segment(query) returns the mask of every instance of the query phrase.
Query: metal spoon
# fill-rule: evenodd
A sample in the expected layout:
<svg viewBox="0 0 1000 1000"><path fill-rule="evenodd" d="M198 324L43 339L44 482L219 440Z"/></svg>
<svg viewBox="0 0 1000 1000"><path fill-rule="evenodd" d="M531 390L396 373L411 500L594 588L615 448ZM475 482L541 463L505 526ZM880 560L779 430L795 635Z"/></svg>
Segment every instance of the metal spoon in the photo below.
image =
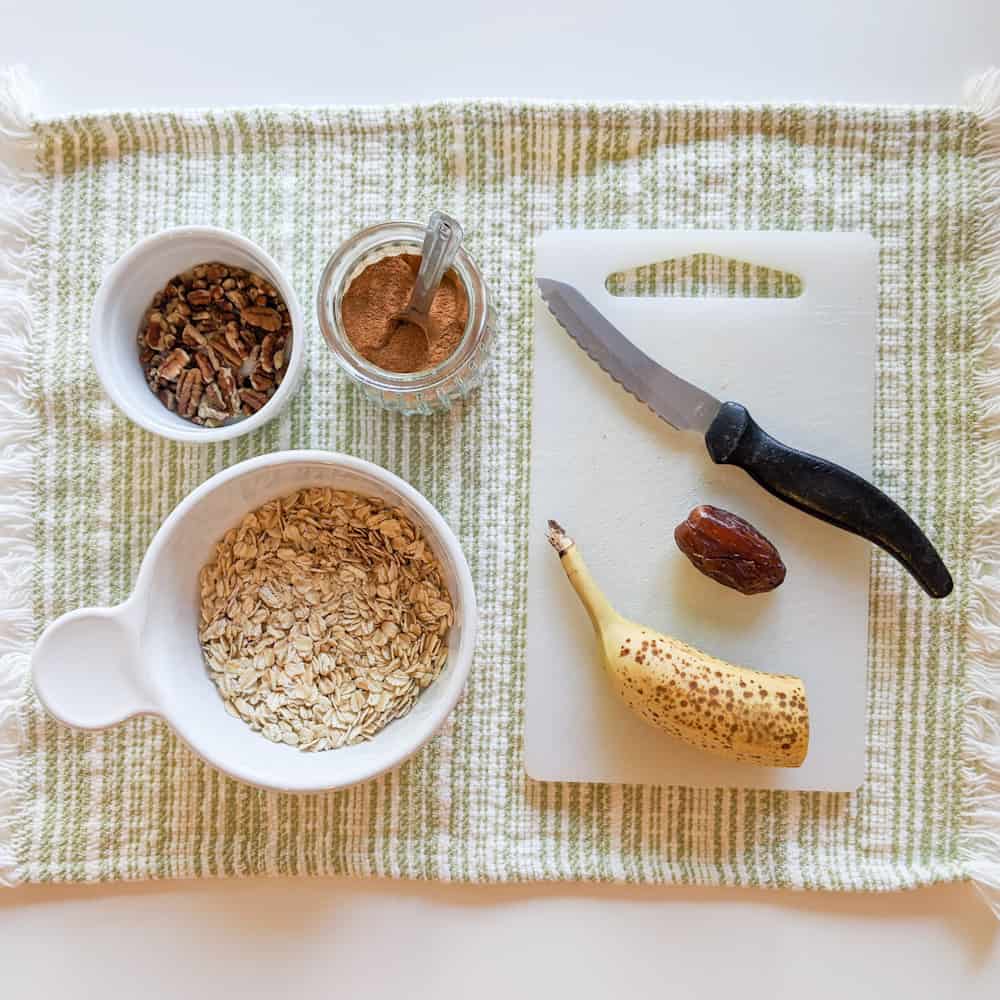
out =
<svg viewBox="0 0 1000 1000"><path fill-rule="evenodd" d="M429 351L437 332L430 317L430 308L443 277L451 267L459 250L464 234L459 222L442 211L436 211L431 214L423 242L420 265L409 301L405 309L391 318L386 335L380 347L384 347L404 324L414 324L424 333Z"/></svg>

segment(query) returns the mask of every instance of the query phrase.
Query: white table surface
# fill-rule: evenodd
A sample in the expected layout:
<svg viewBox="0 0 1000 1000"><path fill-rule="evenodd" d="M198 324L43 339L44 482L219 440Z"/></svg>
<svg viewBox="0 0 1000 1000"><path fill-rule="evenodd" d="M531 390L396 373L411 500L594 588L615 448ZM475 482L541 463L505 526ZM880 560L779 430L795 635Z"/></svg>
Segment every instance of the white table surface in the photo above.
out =
<svg viewBox="0 0 1000 1000"><path fill-rule="evenodd" d="M968 885L945 886L885 897L755 891L553 886L464 887L385 882L272 880L92 886L31 886L0 892L0 996L7 998L258 997L363 995L369 998L554 996L799 997L995 998L1000 990L1000 927ZM0 64L23 62L34 72L46 114L138 106L385 102L477 96L954 103L968 74L1000 62L1000 4L995 0L808 0L690 3L575 0L440 3L431 25L423 25L414 0L379 0L343 5L334 0L139 3L122 0L0 0ZM456 49L454 70L447 65L447 48Z"/></svg>

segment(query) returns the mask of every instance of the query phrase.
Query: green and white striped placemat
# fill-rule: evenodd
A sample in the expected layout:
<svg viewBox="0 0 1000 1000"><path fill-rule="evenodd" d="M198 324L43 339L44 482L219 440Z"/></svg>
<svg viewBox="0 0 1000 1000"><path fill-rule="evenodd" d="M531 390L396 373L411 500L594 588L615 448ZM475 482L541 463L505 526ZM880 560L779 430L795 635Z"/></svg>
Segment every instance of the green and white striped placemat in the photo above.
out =
<svg viewBox="0 0 1000 1000"><path fill-rule="evenodd" d="M980 80L973 109L450 103L394 108L117 113L32 122L17 74L7 74L0 99L4 248L0 261L0 624L0 877L9 882L300 873L338 873L478 881L569 879L883 890L966 877L1000 888L998 472L998 378L992 341L1000 296L1000 76ZM876 554L871 590L867 779L856 795L534 783L524 777L522 754L533 239L552 226L866 230L881 244L875 456L878 482L928 526L957 578L952 599L931 603L891 560ZM129 592L144 550L166 513L195 485L240 458L288 446L336 449L371 459L413 482L454 526L467 552L481 604L482 634L466 694L440 735L404 767L367 785L337 793L297 796L270 793L230 781L192 755L161 721L143 717L99 734L69 731L45 717L27 683L27 656L43 624L75 606L116 603ZM500 324L494 368L482 391L442 416L408 420L373 409L338 373L310 315L307 376L292 406L260 432L216 446L181 446L130 426L101 393L85 342L92 296L110 263L140 237L178 223L214 223L242 232L271 251L309 304L325 259L342 239L364 225L389 218L423 218L436 206L455 213L495 295Z"/></svg>

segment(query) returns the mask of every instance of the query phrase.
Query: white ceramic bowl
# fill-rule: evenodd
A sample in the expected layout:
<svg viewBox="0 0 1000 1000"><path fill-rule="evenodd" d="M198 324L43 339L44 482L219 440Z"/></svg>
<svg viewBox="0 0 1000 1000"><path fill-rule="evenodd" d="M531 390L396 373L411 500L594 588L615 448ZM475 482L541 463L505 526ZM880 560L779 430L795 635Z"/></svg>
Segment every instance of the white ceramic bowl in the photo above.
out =
<svg viewBox="0 0 1000 1000"><path fill-rule="evenodd" d="M414 488L376 465L346 455L317 451L287 451L251 459L220 472L192 492L171 513L156 534L142 562L133 594L118 607L73 611L47 626L32 655L33 683L42 704L58 721L82 729L102 729L139 713L161 715L201 757L234 777L265 788L301 792L338 788L364 781L400 764L422 746L442 724L460 697L472 662L478 622L477 605L470 571L457 539L438 512ZM449 634L449 657L441 674L420 696L410 712L363 744L313 754L272 742L227 713L204 664L197 633L199 617L198 575L218 539L247 513L266 502L307 486L332 487L377 496L403 508L421 529L441 563L455 609L455 622Z"/></svg>
<svg viewBox="0 0 1000 1000"><path fill-rule="evenodd" d="M232 438L255 430L278 414L297 389L305 367L305 328L301 306L292 286L266 251L239 235L217 227L189 226L160 231L140 241L116 261L102 281L93 306L89 344L95 368L107 394L131 420L148 431L175 440L189 442L213 442ZM143 317L155 293L163 288L169 279L192 266L214 260L248 269L267 278L279 291L289 311L292 325L292 347L284 380L266 404L252 415L215 428L200 427L168 410L148 388L138 357L137 334Z"/></svg>

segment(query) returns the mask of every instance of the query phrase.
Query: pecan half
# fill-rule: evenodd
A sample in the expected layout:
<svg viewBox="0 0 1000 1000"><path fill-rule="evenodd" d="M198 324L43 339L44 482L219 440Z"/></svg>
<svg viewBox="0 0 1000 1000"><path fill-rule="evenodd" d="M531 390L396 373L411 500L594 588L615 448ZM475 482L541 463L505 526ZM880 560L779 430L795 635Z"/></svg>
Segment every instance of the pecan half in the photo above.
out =
<svg viewBox="0 0 1000 1000"><path fill-rule="evenodd" d="M194 348L204 346L206 338L197 328L189 323L185 325L182 334L182 341L186 346Z"/></svg>
<svg viewBox="0 0 1000 1000"><path fill-rule="evenodd" d="M202 399L204 405L216 411L222 412L227 409L226 403L224 402L221 391L218 385L214 382L206 387Z"/></svg>
<svg viewBox="0 0 1000 1000"><path fill-rule="evenodd" d="M264 371L269 372L274 372L274 356L276 340L274 334L267 334L261 343L260 358L260 364Z"/></svg>
<svg viewBox="0 0 1000 1000"><path fill-rule="evenodd" d="M217 371L220 367L221 363L216 353L213 349L211 344L206 341L203 351L208 358L213 369Z"/></svg>
<svg viewBox="0 0 1000 1000"><path fill-rule="evenodd" d="M212 382L215 378L215 370L207 350L199 350L195 353L194 358L204 382Z"/></svg>
<svg viewBox="0 0 1000 1000"><path fill-rule="evenodd" d="M272 377L261 370L256 370L250 377L250 383L253 389L266 393L274 387L274 381Z"/></svg>
<svg viewBox="0 0 1000 1000"><path fill-rule="evenodd" d="M154 351L167 351L171 349L175 342L175 338L168 328L164 328L157 322L150 321L145 337L145 342L148 347Z"/></svg>
<svg viewBox="0 0 1000 1000"><path fill-rule="evenodd" d="M244 323L272 332L278 331L282 326L281 314L275 309L264 307L255 306L246 308L241 311L241 317Z"/></svg>
<svg viewBox="0 0 1000 1000"><path fill-rule="evenodd" d="M232 369L227 366L223 366L219 369L216 381L223 398L226 409L232 414L238 413L240 406L240 401L236 381Z"/></svg>
<svg viewBox="0 0 1000 1000"><path fill-rule="evenodd" d="M239 368L243 361L243 357L238 351L233 349L223 338L217 337L213 337L209 342L218 355L235 368Z"/></svg>
<svg viewBox="0 0 1000 1000"><path fill-rule="evenodd" d="M240 335L240 331L238 327L235 323L228 323L225 328L224 335L227 344L238 354L242 357L247 347Z"/></svg>
<svg viewBox="0 0 1000 1000"><path fill-rule="evenodd" d="M190 356L186 351L181 348L174 348L166 357L159 367L159 377L167 381L176 381L190 360Z"/></svg>
<svg viewBox="0 0 1000 1000"><path fill-rule="evenodd" d="M268 398L266 394L252 389L240 389L239 394L240 398L245 405L252 412L256 412L266 403Z"/></svg>
<svg viewBox="0 0 1000 1000"><path fill-rule="evenodd" d="M203 391L201 373L196 367L186 370L178 382L177 395L177 411L181 416L190 417L196 413Z"/></svg>
<svg viewBox="0 0 1000 1000"><path fill-rule="evenodd" d="M198 409L197 416L200 422L207 426L218 426L228 419L229 414L223 411L212 408L203 397Z"/></svg>

